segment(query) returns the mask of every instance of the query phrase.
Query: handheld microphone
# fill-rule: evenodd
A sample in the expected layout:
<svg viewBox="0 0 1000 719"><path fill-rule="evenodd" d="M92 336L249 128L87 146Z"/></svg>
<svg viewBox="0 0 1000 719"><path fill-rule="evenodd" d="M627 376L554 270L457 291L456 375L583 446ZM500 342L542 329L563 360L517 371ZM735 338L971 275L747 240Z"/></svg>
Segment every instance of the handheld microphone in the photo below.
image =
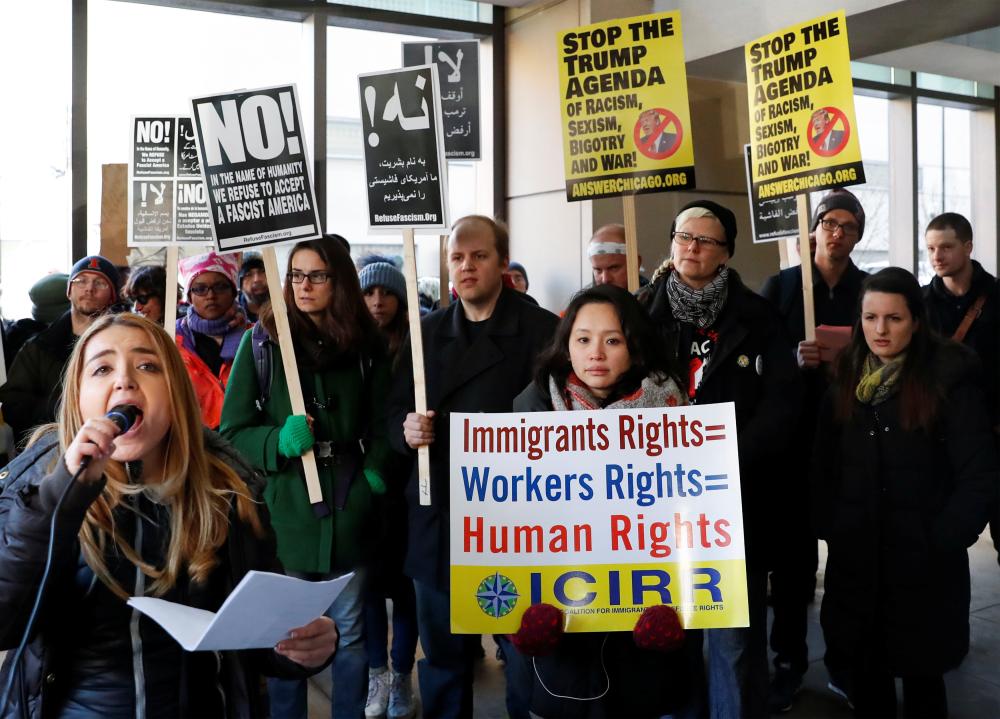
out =
<svg viewBox="0 0 1000 719"><path fill-rule="evenodd" d="M105 416L110 420L119 428L119 435L128 432L142 415L142 410L133 405L127 404L114 406Z"/></svg>

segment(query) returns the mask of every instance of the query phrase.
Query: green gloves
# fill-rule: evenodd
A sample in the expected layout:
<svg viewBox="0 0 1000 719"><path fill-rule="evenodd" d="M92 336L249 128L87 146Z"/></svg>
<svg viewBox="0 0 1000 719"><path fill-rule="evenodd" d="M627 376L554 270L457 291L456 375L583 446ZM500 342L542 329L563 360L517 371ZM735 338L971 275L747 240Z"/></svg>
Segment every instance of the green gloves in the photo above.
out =
<svg viewBox="0 0 1000 719"><path fill-rule="evenodd" d="M378 495L383 495L386 491L386 486L384 481L376 471L372 469L364 469L363 472L373 494Z"/></svg>
<svg viewBox="0 0 1000 719"><path fill-rule="evenodd" d="M293 458L301 456L314 445L314 439L305 415L290 415L286 420L279 432L278 443L278 453L287 458Z"/></svg>

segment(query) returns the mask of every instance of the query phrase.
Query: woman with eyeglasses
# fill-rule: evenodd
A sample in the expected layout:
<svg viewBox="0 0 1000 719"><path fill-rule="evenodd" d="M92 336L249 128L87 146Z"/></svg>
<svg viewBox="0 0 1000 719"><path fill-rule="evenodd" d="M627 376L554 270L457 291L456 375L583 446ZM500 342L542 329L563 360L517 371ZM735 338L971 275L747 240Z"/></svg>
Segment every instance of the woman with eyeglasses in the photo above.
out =
<svg viewBox="0 0 1000 719"><path fill-rule="evenodd" d="M123 292L123 299L130 303L133 311L144 316L152 321L162 325L164 320L165 301L166 272L164 266L154 265L146 265L135 268L130 275Z"/></svg>
<svg viewBox="0 0 1000 719"><path fill-rule="evenodd" d="M936 335L927 321L924 299L917 279L904 269L889 267L863 281L852 341L839 357L836 376L821 407L811 475L814 527L829 546L821 618L827 647L849 663L850 693L858 717L896 717L895 677L902 677L903 717L944 717L948 715L944 673L958 666L969 650L970 581L967 548L976 542L996 504L997 457L977 359L968 349Z"/></svg>
<svg viewBox="0 0 1000 719"><path fill-rule="evenodd" d="M219 425L225 391L236 351L247 325L241 313L239 321L233 322L234 313L239 313L236 305L238 265L237 256L211 253L182 259L179 264L179 271L186 288L186 296L190 304L187 314L176 319L176 340L198 397L204 425L215 430Z"/></svg>
<svg viewBox="0 0 1000 719"><path fill-rule="evenodd" d="M296 244L290 253L283 291L307 414L293 416L280 351L272 306L266 304L253 331L246 334L238 350L226 392L220 431L251 463L267 474L266 499L278 540L278 554L288 574L318 581L355 571L355 577L326 613L336 621L341 636L333 667L333 717L362 717L368 691L368 664L364 641L364 566L374 545L373 495L385 493L385 468L389 454L382 415L388 378L388 364L379 330L367 309L350 255L339 241L326 237ZM307 712L306 682L272 680L269 684L272 717L305 719ZM303 478L300 457L311 448L315 451L325 506L312 507Z"/></svg>
<svg viewBox="0 0 1000 719"><path fill-rule="evenodd" d="M738 433L750 619L750 628L706 630L709 649L708 707L711 716L767 716L768 678L766 635L766 587L769 535L781 520L774 512L784 475L781 464L785 443L798 412L800 382L792 348L785 337L778 313L767 301L746 287L736 272L726 265L734 253L737 224L734 212L714 202L701 199L684 206L671 228L671 257L654 274L651 284L640 290L639 298L666 339L667 347L684 371L685 389L690 402L698 404L734 402ZM691 632L694 638L686 647L699 645L700 633ZM691 659L700 668L700 646Z"/></svg>

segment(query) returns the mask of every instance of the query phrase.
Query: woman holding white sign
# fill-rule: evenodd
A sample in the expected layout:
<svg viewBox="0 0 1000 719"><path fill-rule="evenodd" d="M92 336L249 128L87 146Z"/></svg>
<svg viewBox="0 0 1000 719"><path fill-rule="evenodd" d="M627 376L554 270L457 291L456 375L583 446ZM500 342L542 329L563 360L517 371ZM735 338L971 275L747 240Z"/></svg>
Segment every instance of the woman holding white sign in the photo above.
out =
<svg viewBox="0 0 1000 719"><path fill-rule="evenodd" d="M828 554L821 619L828 648L851 662L849 694L860 717L896 716L895 677L902 677L904 717L947 717L947 703L943 673L957 667L969 650L970 583L967 547L975 543L996 503L997 455L975 357L962 346L934 335L927 321L921 289L912 274L900 268L887 268L863 281L860 310L851 344L841 353L836 381L828 391L820 415L813 469L813 517L818 536L828 542Z"/></svg>
<svg viewBox="0 0 1000 719"><path fill-rule="evenodd" d="M138 315L130 313L100 317L80 338L68 362L58 422L37 429L27 450L0 472L0 649L10 649L0 679L0 716L80 718L87 717L265 717L267 708L259 690L260 674L304 678L327 663L337 643L336 627L327 616L314 620L273 649L232 652L186 652L159 624L125 604L130 595L148 595L215 612L249 570L280 571L266 511L258 503L262 480L219 436L202 428L198 404L177 347L162 327Z"/></svg>
<svg viewBox="0 0 1000 719"><path fill-rule="evenodd" d="M385 493L384 477L389 451L381 416L389 370L379 329L366 308L353 262L342 243L332 236L296 243L289 254L284 294L307 415L293 415L271 305L265 306L253 330L245 334L236 355L223 406L220 432L254 465L268 474L265 496L277 535L279 556L288 574L319 582L355 571L355 576L328 611L340 629L340 641L333 667L333 717L361 717L365 711L368 683L368 666L364 638L363 592L365 581L362 567L371 556L376 533L372 523L373 495ZM306 682L274 680L269 683L273 716L288 719L307 716ZM315 452L324 500L319 513L310 502L299 458L311 448Z"/></svg>
<svg viewBox="0 0 1000 719"><path fill-rule="evenodd" d="M601 285L579 292L570 303L549 348L541 355L536 379L514 401L514 411L589 410L681 406L687 403L657 332L635 298L625 290L612 285ZM687 700L688 684L683 674L687 660L679 650L666 653L649 649L675 650L679 647L651 646L645 640L646 614L639 620L634 635L622 632L577 633L563 635L554 647L542 641L543 650L538 653L539 639L532 635L531 608L513 642L520 651L538 656L507 657L509 661L528 662L532 686L523 688L522 695L530 692L532 714L541 717L600 717L604 716L661 717ZM546 606L548 613L560 612L556 607Z"/></svg>

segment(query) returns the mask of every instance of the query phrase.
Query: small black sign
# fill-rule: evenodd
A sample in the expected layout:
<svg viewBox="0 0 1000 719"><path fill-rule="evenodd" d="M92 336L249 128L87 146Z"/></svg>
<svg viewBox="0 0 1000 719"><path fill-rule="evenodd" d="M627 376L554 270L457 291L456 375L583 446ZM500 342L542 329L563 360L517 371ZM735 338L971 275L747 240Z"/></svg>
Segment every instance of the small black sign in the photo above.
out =
<svg viewBox="0 0 1000 719"><path fill-rule="evenodd" d="M371 228L447 228L447 199L441 116L436 73L431 65L359 76L369 221Z"/></svg>
<svg viewBox="0 0 1000 719"><path fill-rule="evenodd" d="M795 195L755 201L750 171L752 159L751 154L751 145L747 144L745 148L745 168L747 175L747 185L755 244L777 240L782 238L798 236L799 231L798 222L797 199Z"/></svg>
<svg viewBox="0 0 1000 719"><path fill-rule="evenodd" d="M481 137L479 75L479 40L467 41L448 41L403 43L403 65L407 67L436 63L438 68L445 155L447 159L481 159Z"/></svg>

